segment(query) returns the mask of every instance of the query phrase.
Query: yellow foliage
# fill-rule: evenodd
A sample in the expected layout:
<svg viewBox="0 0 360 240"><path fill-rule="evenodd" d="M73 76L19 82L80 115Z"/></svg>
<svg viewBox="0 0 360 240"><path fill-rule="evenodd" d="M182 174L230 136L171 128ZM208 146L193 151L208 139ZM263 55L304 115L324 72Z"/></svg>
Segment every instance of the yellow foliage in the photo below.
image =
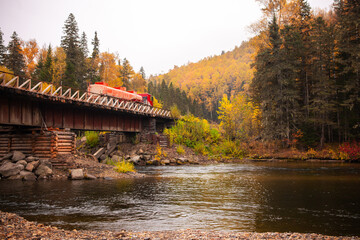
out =
<svg viewBox="0 0 360 240"><path fill-rule="evenodd" d="M102 81L107 83L109 86L114 87L118 87L123 85L123 84L119 75L119 67L116 63L117 57L112 53L104 52L100 54L99 62L100 60L100 77Z"/></svg>
<svg viewBox="0 0 360 240"><path fill-rule="evenodd" d="M39 51L39 48L37 44L35 39L33 39L26 42L22 41L21 46L22 44L22 52L21 52L24 57L25 63L25 71L26 77L30 78L36 67L36 64L35 59Z"/></svg>
<svg viewBox="0 0 360 240"><path fill-rule="evenodd" d="M163 103L159 100L157 100L153 95L153 107L160 108L164 107L163 106Z"/></svg>
<svg viewBox="0 0 360 240"><path fill-rule="evenodd" d="M66 67L66 54L63 48L61 47L57 47L54 53L53 66L53 83L59 85L65 73Z"/></svg>

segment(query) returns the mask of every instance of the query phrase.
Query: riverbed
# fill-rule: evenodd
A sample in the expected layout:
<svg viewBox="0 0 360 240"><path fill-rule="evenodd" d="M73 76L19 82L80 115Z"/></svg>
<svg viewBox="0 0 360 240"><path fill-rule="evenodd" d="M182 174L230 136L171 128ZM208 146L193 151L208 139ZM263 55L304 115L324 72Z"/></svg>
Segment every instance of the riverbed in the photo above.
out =
<svg viewBox="0 0 360 240"><path fill-rule="evenodd" d="M183 229L255 232L288 232L315 233L338 236L342 235L359 236L360 232L358 225L360 221L360 164L281 163L250 163L248 164L222 164L199 166L175 166L142 167L138 171L146 174L150 177L138 179L79 181L40 181L36 182L0 181L0 210L19 214L29 220L66 229L146 231L178 230Z"/></svg>

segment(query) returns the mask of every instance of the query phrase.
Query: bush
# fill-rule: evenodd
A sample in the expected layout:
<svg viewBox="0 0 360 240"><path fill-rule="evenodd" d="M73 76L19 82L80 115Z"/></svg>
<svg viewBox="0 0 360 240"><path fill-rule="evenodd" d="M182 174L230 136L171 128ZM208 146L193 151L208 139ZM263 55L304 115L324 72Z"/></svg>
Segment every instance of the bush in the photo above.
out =
<svg viewBox="0 0 360 240"><path fill-rule="evenodd" d="M116 162L111 159L112 158L107 157L106 160L106 164L114 166L114 170L120 173L133 172L135 172L135 169L133 163L127 162L123 160L119 162Z"/></svg>
<svg viewBox="0 0 360 240"><path fill-rule="evenodd" d="M228 157L241 158L245 156L246 155L245 151L241 148L239 144L233 141L228 140L224 140L226 141L221 142L218 147L218 152L222 154L224 156Z"/></svg>
<svg viewBox="0 0 360 240"><path fill-rule="evenodd" d="M351 160L356 160L360 159L360 143L355 141L351 142L353 143L346 142L342 144L339 148L340 153L342 157L342 158L346 159L347 158Z"/></svg>
<svg viewBox="0 0 360 240"><path fill-rule="evenodd" d="M115 165L114 170L120 173L133 172L135 172L135 169L133 163L124 161L123 159L121 162L116 162Z"/></svg>
<svg viewBox="0 0 360 240"><path fill-rule="evenodd" d="M86 140L86 144L90 147L92 148L98 145L99 141L99 133L94 131L85 131Z"/></svg>
<svg viewBox="0 0 360 240"><path fill-rule="evenodd" d="M181 155L185 153L185 152L184 148L180 145L178 147L177 145L176 152Z"/></svg>

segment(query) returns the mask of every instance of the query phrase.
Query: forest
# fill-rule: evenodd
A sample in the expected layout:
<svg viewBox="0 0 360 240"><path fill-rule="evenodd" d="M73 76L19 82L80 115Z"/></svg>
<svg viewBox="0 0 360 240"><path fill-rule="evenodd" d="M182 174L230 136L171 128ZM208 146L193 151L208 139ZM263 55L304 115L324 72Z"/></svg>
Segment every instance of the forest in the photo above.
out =
<svg viewBox="0 0 360 240"><path fill-rule="evenodd" d="M100 52L100 41L95 31L89 51L87 36L84 32L80 34L74 14L70 14L64 25L61 46L55 47L48 45L40 48L34 39L24 41L14 32L6 48L0 28L0 71L13 73L18 76L70 87L85 90L88 84L103 80L111 86L123 86L130 90L151 93L155 98L155 106L171 109L175 117L189 114L209 120L211 124L218 124L216 130L228 141L247 143L258 142L277 142L280 147L295 147L304 149L321 148L327 144L349 142L359 140L360 132L360 5L358 1L342 0L335 0L331 10L312 10L306 0L256 0L261 4L263 15L259 21L249 27L255 36L230 51L207 57L198 62L177 66L165 74L147 77L143 66L137 73L126 58L121 59L116 53Z"/></svg>
<svg viewBox="0 0 360 240"><path fill-rule="evenodd" d="M215 122L219 122L226 137L246 141L256 139L281 141L283 146L290 146L294 142L305 147L322 147L326 143L358 140L360 133L360 74L360 30L360 5L358 1L335 0L332 9L328 11L319 10L313 11L306 0L278 1L259 0L263 7L263 18L251 26L256 36L233 50L220 55L206 58L198 62L174 68L166 74L156 76L155 80L163 79L169 84L177 86L198 102L205 105L209 114L204 117Z"/></svg>

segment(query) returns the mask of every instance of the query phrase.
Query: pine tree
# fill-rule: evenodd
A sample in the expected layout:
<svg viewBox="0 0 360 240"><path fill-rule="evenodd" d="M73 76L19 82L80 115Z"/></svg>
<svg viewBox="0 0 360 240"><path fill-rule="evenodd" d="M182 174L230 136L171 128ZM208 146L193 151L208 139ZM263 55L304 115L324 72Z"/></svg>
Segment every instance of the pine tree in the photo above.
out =
<svg viewBox="0 0 360 240"><path fill-rule="evenodd" d="M99 56L100 53L99 48L99 40L97 36L97 32L95 30L95 35L93 41L92 39L93 50L91 55L90 64L89 62L88 78L91 84L92 83L99 82L101 78L100 79L100 74L99 69L100 71L99 65L100 61Z"/></svg>
<svg viewBox="0 0 360 240"><path fill-rule="evenodd" d="M89 53L87 40L87 36L86 36L85 32L83 32L81 37L80 44L80 48L82 55L83 53L84 58L87 58Z"/></svg>
<svg viewBox="0 0 360 240"><path fill-rule="evenodd" d="M143 67L141 67L140 70L140 74L141 74L143 79L146 79L146 76L145 71Z"/></svg>
<svg viewBox="0 0 360 240"><path fill-rule="evenodd" d="M342 139L347 140L352 137L359 136L360 132L360 128L358 127L360 116L360 33L360 20L359 16L360 12L360 5L358 1L344 0L338 0L334 3L338 21L337 26L337 46L338 50L337 59L337 63L338 73L336 79L338 87L341 92L340 99L340 103L343 107L342 112L337 114L342 116L340 125L343 130L343 134Z"/></svg>
<svg viewBox="0 0 360 240"><path fill-rule="evenodd" d="M122 64L122 67L120 71L120 77L123 83L123 87L124 86L128 89L130 89L132 87L131 82L132 75L134 74L134 71L128 60L125 57Z"/></svg>
<svg viewBox="0 0 360 240"><path fill-rule="evenodd" d="M52 50L51 45L49 45L45 61L43 67L42 71L40 73L40 81L48 82L52 82L53 80L53 61Z"/></svg>
<svg viewBox="0 0 360 240"><path fill-rule="evenodd" d="M81 68L81 64L83 61L83 57L81 53L77 23L73 14L71 12L69 16L65 23L64 28L64 36L62 36L61 47L65 50L66 56L66 68L63 81L64 85L74 88L78 88L82 85L83 79Z"/></svg>
<svg viewBox="0 0 360 240"><path fill-rule="evenodd" d="M24 57L21 53L20 39L19 39L17 34L15 31L11 37L11 40L7 48L8 52L8 55L6 59L6 67L14 72L14 74L20 76L20 77L24 75L25 62Z"/></svg>
<svg viewBox="0 0 360 240"><path fill-rule="evenodd" d="M99 56L100 51L99 48L100 45L99 40L97 34L97 33L95 30L95 34L94 38L91 43L92 43L93 47L92 58L94 59Z"/></svg>
<svg viewBox="0 0 360 240"><path fill-rule="evenodd" d="M5 63L6 52L6 48L4 44L3 35L2 30L1 32L1 27L0 30L0 65L4 65Z"/></svg>

